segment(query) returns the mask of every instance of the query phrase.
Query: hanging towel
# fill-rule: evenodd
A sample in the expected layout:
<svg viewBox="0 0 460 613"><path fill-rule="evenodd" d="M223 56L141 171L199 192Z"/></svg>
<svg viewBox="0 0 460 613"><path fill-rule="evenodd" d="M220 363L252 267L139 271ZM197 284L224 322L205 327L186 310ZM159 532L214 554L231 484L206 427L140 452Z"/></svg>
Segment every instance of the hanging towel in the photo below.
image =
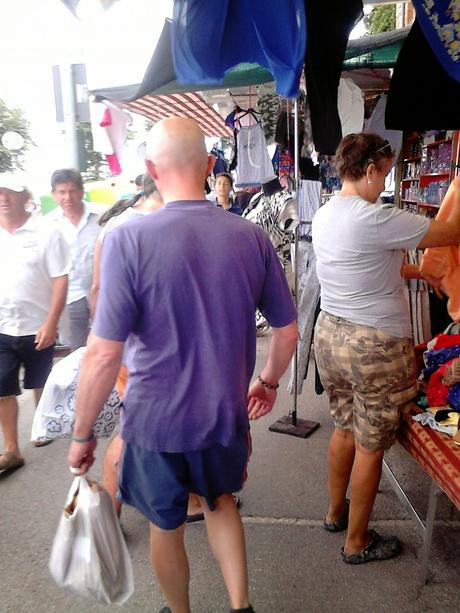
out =
<svg viewBox="0 0 460 613"><path fill-rule="evenodd" d="M460 259L459 246L429 248L425 250L420 267L421 272L442 280L441 287L444 292L449 298L447 306L449 314L454 321L460 322ZM449 188L438 212L436 219L440 221L447 221L454 206L460 206L460 190L452 183Z"/></svg>

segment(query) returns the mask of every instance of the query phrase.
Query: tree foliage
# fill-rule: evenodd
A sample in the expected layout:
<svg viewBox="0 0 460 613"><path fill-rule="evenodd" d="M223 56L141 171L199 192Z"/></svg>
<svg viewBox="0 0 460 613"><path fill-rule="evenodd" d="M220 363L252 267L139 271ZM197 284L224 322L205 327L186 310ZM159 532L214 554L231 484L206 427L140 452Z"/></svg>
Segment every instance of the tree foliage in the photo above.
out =
<svg viewBox="0 0 460 613"><path fill-rule="evenodd" d="M394 30L396 27L396 4L390 4L392 5L378 6L374 7L370 13L364 17L364 22L368 31L371 35Z"/></svg>
<svg viewBox="0 0 460 613"><path fill-rule="evenodd" d="M0 172L11 172L18 169L23 170L23 161L24 155L27 150L33 143L29 133L30 126L21 109L17 108L9 108L4 101L0 99ZM23 137L24 141L22 148L18 151L12 151L7 149L1 142L3 134L10 131L17 132Z"/></svg>
<svg viewBox="0 0 460 613"><path fill-rule="evenodd" d="M88 122L81 122L77 124L77 134L79 154L79 168L85 181L92 181L106 178L111 175L107 162L101 153L94 151L91 124Z"/></svg>

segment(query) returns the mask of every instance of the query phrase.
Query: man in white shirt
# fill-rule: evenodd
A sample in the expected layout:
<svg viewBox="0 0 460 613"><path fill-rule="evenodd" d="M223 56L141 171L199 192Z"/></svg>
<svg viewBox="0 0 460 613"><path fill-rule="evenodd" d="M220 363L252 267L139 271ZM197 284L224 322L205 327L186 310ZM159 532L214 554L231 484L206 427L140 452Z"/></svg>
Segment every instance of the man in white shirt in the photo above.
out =
<svg viewBox="0 0 460 613"><path fill-rule="evenodd" d="M14 175L0 174L0 260L3 264L0 279L0 424L4 438L4 450L0 455L0 472L24 465L24 459L19 449L17 429L18 417L18 405L16 396L20 394L19 376L20 366L24 367L24 388L33 389L37 405L44 385L52 366L53 352L58 322L65 304L68 279L69 257L68 247L61 233L50 227L40 219L26 211L25 206L31 196L25 187ZM35 441L36 446L40 446L47 441Z"/></svg>
<svg viewBox="0 0 460 613"><path fill-rule="evenodd" d="M73 350L85 345L89 331L90 320L89 297L92 281L94 251L97 237L100 230L98 223L99 215L89 209L88 204L83 201L83 182L79 171L74 169L61 169L55 171L51 178L52 196L59 206L46 217L58 226L65 238L70 248L71 256L71 266L67 299L67 306L69 331L61 336L63 342L69 345Z"/></svg>

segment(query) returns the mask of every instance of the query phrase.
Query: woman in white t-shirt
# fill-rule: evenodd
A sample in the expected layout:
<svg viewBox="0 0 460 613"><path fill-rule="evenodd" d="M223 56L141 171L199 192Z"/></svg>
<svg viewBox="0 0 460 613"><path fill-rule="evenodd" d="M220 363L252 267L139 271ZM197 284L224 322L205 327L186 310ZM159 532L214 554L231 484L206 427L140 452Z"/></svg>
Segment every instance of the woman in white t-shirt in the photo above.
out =
<svg viewBox="0 0 460 613"><path fill-rule="evenodd" d="M404 287L401 271L405 249L445 246L460 243L460 178L454 179L459 203L449 221L443 222L412 214L379 201L386 177L394 163L391 145L376 134L350 134L341 141L336 154L336 166L343 183L341 191L319 210L313 219L312 238L317 260L317 272L321 287L321 312L315 330L315 354L322 381L329 398L335 428L328 449L328 483L330 506L323 524L325 529L332 532L348 529L342 556L343 561L354 564L394 557L402 550L398 537L383 537L367 528L380 479L384 451L394 443L396 431L410 401L416 394L416 374L409 314L403 293ZM350 483L350 502L345 496Z"/></svg>
<svg viewBox="0 0 460 613"><path fill-rule="evenodd" d="M90 298L90 302L93 318L95 312L99 290L100 276L100 262L102 253L103 243L107 235L117 227L129 221L151 213L163 206L163 200L152 178L147 172L143 178L143 189L130 199L119 201L101 217L99 222L103 227L98 237L95 248L93 268L93 280ZM111 496L118 516L121 510L121 504L116 498L118 487L118 470L117 465L123 449L123 441L118 431L106 449L103 470L103 483ZM127 366L122 364L115 387L123 399L128 377Z"/></svg>

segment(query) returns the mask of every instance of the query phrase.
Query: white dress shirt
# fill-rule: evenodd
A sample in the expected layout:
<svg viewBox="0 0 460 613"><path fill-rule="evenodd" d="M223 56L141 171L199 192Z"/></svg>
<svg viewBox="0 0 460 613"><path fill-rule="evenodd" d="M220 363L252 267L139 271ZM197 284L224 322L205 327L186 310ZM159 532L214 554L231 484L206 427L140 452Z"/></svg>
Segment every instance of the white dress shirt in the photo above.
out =
<svg viewBox="0 0 460 613"><path fill-rule="evenodd" d="M88 203L84 202L84 213L77 227L63 214L61 207L55 209L46 216L46 220L56 225L64 236L70 248L71 258L71 269L69 275L69 284L67 298L67 305L89 296L92 282L94 250L97 238L101 229L98 223L99 215L91 211Z"/></svg>
<svg viewBox="0 0 460 613"><path fill-rule="evenodd" d="M51 304L52 286L52 279L68 274L70 263L69 247L61 233L44 222L42 218L31 215L23 226L11 233L0 227L0 259L2 266L0 277L0 333L13 336L35 335L48 316Z"/></svg>

